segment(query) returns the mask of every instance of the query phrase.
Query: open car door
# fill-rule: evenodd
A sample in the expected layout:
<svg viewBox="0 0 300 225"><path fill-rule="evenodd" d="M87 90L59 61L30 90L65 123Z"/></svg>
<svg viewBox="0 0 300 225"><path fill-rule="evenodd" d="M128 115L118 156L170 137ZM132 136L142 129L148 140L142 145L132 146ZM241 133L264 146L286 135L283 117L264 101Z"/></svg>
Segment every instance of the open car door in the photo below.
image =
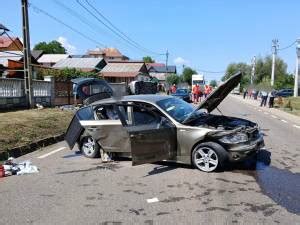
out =
<svg viewBox="0 0 300 225"><path fill-rule="evenodd" d="M157 115L152 112L141 106L133 105L125 106L125 126L129 134L131 146L132 165L138 165L146 163L150 163L164 160L171 159L176 156L177 145L176 126L170 121L162 116Z"/></svg>

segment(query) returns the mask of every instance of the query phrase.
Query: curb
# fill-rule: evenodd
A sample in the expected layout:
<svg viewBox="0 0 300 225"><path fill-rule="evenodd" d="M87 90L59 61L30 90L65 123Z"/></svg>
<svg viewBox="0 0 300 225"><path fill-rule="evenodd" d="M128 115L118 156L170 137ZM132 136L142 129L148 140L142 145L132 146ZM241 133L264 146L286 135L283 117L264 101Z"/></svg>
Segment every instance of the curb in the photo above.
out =
<svg viewBox="0 0 300 225"><path fill-rule="evenodd" d="M58 135L42 139L26 145L13 148L4 152L0 153L0 161L4 161L11 157L17 158L21 156L35 151L40 148L48 146L64 140L65 134L61 134L59 135Z"/></svg>

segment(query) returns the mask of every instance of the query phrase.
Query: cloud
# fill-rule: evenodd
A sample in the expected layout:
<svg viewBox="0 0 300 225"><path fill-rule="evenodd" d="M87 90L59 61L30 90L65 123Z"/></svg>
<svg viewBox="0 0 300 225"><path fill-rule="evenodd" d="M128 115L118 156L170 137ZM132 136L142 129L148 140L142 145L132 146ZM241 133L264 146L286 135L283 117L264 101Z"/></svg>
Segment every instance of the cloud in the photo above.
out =
<svg viewBox="0 0 300 225"><path fill-rule="evenodd" d="M66 49L68 54L75 54L77 49L74 45L71 45L67 39L67 38L61 36L59 37L58 37L57 41Z"/></svg>
<svg viewBox="0 0 300 225"><path fill-rule="evenodd" d="M187 63L189 63L188 60L185 59L181 57L178 57L174 59L174 63L177 65L189 64Z"/></svg>

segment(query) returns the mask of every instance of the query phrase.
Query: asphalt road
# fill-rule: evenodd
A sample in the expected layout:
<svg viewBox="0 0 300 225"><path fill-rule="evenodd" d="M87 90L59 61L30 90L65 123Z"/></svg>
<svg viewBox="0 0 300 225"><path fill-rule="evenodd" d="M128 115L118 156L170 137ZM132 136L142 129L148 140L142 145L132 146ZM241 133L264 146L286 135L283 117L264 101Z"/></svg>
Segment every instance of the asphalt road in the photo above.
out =
<svg viewBox="0 0 300 225"><path fill-rule="evenodd" d="M149 164L132 167L131 162L125 160L104 164L98 159L88 159L65 148L66 145L62 142L19 158L18 162L29 158L41 171L37 174L7 177L0 180L0 224L278 224L300 224L300 129L294 126L292 121L287 118L275 118L270 114L258 111L260 108L245 104L239 99L230 97L219 106L223 114L245 118L258 122L265 135L266 148L259 155L256 165L247 163L229 167L219 173L204 173L186 166L170 163ZM157 198L157 202L150 203L146 200Z"/></svg>

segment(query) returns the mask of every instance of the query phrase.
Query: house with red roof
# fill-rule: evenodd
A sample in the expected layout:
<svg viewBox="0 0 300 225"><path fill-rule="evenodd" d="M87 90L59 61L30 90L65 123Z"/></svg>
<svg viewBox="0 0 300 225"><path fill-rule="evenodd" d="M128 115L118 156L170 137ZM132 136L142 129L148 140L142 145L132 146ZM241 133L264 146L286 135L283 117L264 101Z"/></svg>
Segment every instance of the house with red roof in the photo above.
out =
<svg viewBox="0 0 300 225"><path fill-rule="evenodd" d="M11 37L11 38L4 36L0 36L0 51L22 51L23 47L23 45L19 38L17 37Z"/></svg>
<svg viewBox="0 0 300 225"><path fill-rule="evenodd" d="M129 58L121 53L118 49L114 48L107 48L99 49L101 48L97 48L93 50L88 50L85 56L83 57L87 57L102 58L106 61L120 61L129 60Z"/></svg>
<svg viewBox="0 0 300 225"><path fill-rule="evenodd" d="M146 65L143 61L108 61L106 66L99 72L99 76L111 83L119 83L124 82L128 84L132 81L137 80L141 80L146 81L150 80L150 78Z"/></svg>

